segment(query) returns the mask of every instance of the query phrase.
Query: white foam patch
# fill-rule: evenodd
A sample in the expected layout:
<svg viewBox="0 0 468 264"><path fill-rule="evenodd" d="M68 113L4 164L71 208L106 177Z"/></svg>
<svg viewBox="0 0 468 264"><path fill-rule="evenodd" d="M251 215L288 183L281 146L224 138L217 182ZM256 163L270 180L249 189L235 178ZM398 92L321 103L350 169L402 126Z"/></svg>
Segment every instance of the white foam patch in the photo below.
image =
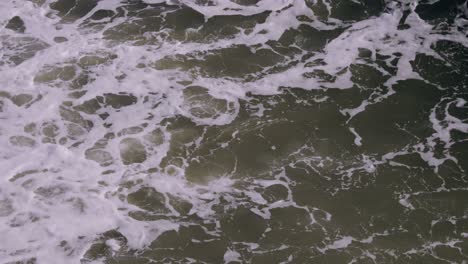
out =
<svg viewBox="0 0 468 264"><path fill-rule="evenodd" d="M98 166L90 161L84 160L71 151L61 146L45 145L31 151L6 160L2 160L0 164L5 171L1 191L2 195L12 201L13 212L2 219L3 224L0 230L1 235L10 239L0 241L2 250L1 259L8 261L18 261L27 257L36 257L40 263L55 263L66 262L80 259L90 243L103 231L114 229L119 229L129 239L129 245L138 248L150 242L161 233L169 228L174 229L178 226L161 223L143 223L131 219L118 207L125 206L118 198L111 194L119 185L112 185L104 187L97 182L104 179L95 174L99 171ZM72 247L72 252L67 252L59 247L61 241L67 241ZM14 255L10 253L24 250L26 254ZM29 174L23 175L26 170Z"/></svg>
<svg viewBox="0 0 468 264"><path fill-rule="evenodd" d="M358 133L356 132L355 128L350 127L349 129L351 132L355 137L354 144L358 146L362 146L362 139Z"/></svg>
<svg viewBox="0 0 468 264"><path fill-rule="evenodd" d="M228 249L225 253L224 256L224 262L227 263L236 262L240 262L242 261L241 256L238 252Z"/></svg>
<svg viewBox="0 0 468 264"><path fill-rule="evenodd" d="M342 238L335 241L331 244L326 246L325 248L320 250L321 252L325 252L326 250L333 249L341 249L346 248L353 242L354 238L349 236L344 236L346 237L342 237Z"/></svg>

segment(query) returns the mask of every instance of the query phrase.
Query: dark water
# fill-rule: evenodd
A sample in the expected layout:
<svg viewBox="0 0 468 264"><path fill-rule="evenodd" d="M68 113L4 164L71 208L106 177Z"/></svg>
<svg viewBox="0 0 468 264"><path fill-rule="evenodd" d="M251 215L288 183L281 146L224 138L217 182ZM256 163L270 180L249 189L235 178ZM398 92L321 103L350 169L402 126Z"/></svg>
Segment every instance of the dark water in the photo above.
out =
<svg viewBox="0 0 468 264"><path fill-rule="evenodd" d="M362 263L468 263L468 8L466 0L384 0L152 0L138 1L102 0L3 0L0 9L0 263Z"/></svg>

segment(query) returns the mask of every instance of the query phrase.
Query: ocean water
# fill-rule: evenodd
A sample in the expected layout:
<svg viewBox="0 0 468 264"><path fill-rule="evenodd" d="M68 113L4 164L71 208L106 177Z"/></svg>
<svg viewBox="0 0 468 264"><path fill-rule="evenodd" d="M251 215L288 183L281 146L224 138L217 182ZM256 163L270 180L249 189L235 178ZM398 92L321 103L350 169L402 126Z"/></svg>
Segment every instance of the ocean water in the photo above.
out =
<svg viewBox="0 0 468 264"><path fill-rule="evenodd" d="M71 0L1 0L0 13L0 263L36 264L83 263L357 263L414 263L419 264L468 263L468 5L466 0Z"/></svg>

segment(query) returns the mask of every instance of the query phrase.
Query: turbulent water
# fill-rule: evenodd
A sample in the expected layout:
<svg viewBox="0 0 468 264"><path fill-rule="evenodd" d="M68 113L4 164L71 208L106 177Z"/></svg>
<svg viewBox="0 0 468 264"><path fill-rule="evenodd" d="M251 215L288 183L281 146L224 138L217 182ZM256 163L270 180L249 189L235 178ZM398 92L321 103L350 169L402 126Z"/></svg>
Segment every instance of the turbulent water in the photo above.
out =
<svg viewBox="0 0 468 264"><path fill-rule="evenodd" d="M339 263L468 263L468 3L464 0L45 0L1 0L0 13L0 263Z"/></svg>

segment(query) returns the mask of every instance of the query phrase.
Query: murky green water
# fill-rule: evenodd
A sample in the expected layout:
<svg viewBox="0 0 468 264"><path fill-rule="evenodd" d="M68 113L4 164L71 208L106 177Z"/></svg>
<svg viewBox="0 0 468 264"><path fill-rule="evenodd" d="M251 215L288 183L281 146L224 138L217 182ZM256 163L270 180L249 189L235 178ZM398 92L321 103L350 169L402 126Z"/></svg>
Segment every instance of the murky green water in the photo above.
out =
<svg viewBox="0 0 468 264"><path fill-rule="evenodd" d="M466 1L368 0L191 0L168 1L26 0L0 2L0 166L3 172L0 181L0 263L435 263L468 263L468 7Z"/></svg>

